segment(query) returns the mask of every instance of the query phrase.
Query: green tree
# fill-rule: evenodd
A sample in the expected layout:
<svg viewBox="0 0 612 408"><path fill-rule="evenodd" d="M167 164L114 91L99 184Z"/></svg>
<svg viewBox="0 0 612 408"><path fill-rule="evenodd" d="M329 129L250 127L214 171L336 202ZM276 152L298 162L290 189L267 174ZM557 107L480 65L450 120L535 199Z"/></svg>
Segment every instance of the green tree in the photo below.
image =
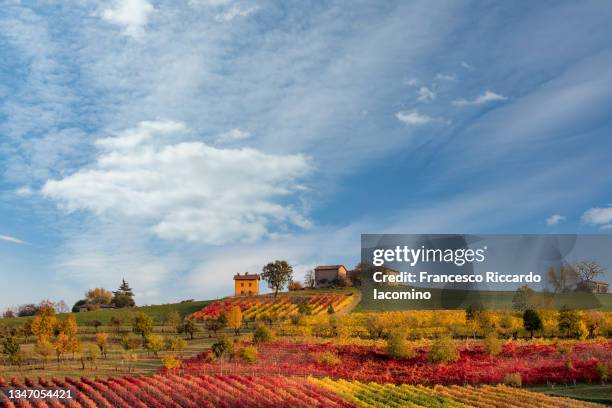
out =
<svg viewBox="0 0 612 408"><path fill-rule="evenodd" d="M286 284L292 280L293 276L293 268L287 261L281 260L276 260L276 261L269 263L263 267L262 271L261 278L267 281L269 288L274 290L274 297L276 298L279 290L283 289Z"/></svg>
<svg viewBox="0 0 612 408"><path fill-rule="evenodd" d="M444 336L437 339L432 343L431 350L429 356L429 360L434 363L451 362L457 361L459 358L459 353L450 336Z"/></svg>
<svg viewBox="0 0 612 408"><path fill-rule="evenodd" d="M216 338L218 330L219 332L224 326L225 328L226 320L220 317L225 315L222 315L218 317L212 317L205 320L205 327L209 334L209 337L211 337L210 333L212 332Z"/></svg>
<svg viewBox="0 0 612 408"><path fill-rule="evenodd" d="M242 361L246 363L251 364L255 363L257 359L257 348L254 346L246 346L241 349L240 350L240 357Z"/></svg>
<svg viewBox="0 0 612 408"><path fill-rule="evenodd" d="M259 324L256 328L253 334L253 343L258 344L265 343L270 341L274 338L271 331L267 326Z"/></svg>
<svg viewBox="0 0 612 408"><path fill-rule="evenodd" d="M217 358L221 358L225 355L229 356L233 354L234 346L232 341L225 335L220 338L218 342L214 343L211 348L212 351Z"/></svg>
<svg viewBox="0 0 612 408"><path fill-rule="evenodd" d="M539 314L536 310L530 309L526 309L523 314L523 323L524 327L530 334L531 338L533 338L535 332L540 330L543 328L543 324L541 318Z"/></svg>
<svg viewBox="0 0 612 408"><path fill-rule="evenodd" d="M182 329L183 332L189 335L190 339L193 340L195 334L198 330L198 326L196 324L193 319L189 319L187 317L184 321ZM218 321L220 319L213 319Z"/></svg>
<svg viewBox="0 0 612 408"><path fill-rule="evenodd" d="M581 322L579 314L574 310L567 309L561 309L558 314L558 325L559 331L567 337L579 337L580 331L580 322Z"/></svg>
<svg viewBox="0 0 612 408"><path fill-rule="evenodd" d="M121 285L117 291L113 292L113 296L112 303L118 308L135 307L134 294L128 283L123 278Z"/></svg>
<svg viewBox="0 0 612 408"><path fill-rule="evenodd" d="M142 336L143 342L146 337L152 332L153 328L153 322L152 318L143 312L138 312L135 316L133 320L132 327L133 332Z"/></svg>
<svg viewBox="0 0 612 408"><path fill-rule="evenodd" d="M2 354L6 355L11 365L17 365L21 363L20 352L20 345L15 336L10 334L2 339Z"/></svg>
<svg viewBox="0 0 612 408"><path fill-rule="evenodd" d="M404 331L398 330L390 333L386 341L386 346L387 354L395 358L400 359L409 359L414 357L415 353L409 346Z"/></svg>

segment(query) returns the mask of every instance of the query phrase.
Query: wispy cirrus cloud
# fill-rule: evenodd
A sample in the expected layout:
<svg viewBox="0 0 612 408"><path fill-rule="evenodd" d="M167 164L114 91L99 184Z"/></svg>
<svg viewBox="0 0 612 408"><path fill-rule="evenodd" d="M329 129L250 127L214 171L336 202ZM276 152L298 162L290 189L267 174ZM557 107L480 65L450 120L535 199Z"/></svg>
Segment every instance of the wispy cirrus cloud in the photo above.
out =
<svg viewBox="0 0 612 408"><path fill-rule="evenodd" d="M486 90L483 94L476 97L475 99L469 100L463 98L459 99L453 101L452 104L459 107L470 105L480 105L485 104L491 102L500 101L504 101L508 99L506 96L499 94L489 90Z"/></svg>
<svg viewBox="0 0 612 408"><path fill-rule="evenodd" d="M407 125L412 125L416 126L428 124L436 120L436 119L430 116L423 114L418 113L418 112L414 110L412 111L401 111L396 114L396 118L401 122Z"/></svg>
<svg viewBox="0 0 612 408"><path fill-rule="evenodd" d="M21 240L12 236L4 235L0 235L0 240L3 241L9 242L22 245L30 245L28 242Z"/></svg>

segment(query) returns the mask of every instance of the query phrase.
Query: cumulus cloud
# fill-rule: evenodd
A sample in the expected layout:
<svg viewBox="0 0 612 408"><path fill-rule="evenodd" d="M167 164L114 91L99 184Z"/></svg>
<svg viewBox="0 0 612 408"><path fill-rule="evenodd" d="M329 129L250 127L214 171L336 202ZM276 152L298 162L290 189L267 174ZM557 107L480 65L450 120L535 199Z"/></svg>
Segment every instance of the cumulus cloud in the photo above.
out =
<svg viewBox="0 0 612 408"><path fill-rule="evenodd" d="M250 133L237 128L235 128L219 135L216 139L216 143L226 143L238 141L247 139L250 137Z"/></svg>
<svg viewBox="0 0 612 408"><path fill-rule="evenodd" d="M235 4L229 8L215 17L217 21L222 21L227 22L233 20L238 17L245 17L251 14L257 10L257 7L245 7Z"/></svg>
<svg viewBox="0 0 612 408"><path fill-rule="evenodd" d="M557 225L566 220L566 217L559 214L554 214L552 215L546 219L546 224L549 226L553 226Z"/></svg>
<svg viewBox="0 0 612 408"><path fill-rule="evenodd" d="M607 207L596 207L588 209L582 216L582 221L588 224L600 227L602 229L608 229L612 228L612 203Z"/></svg>
<svg viewBox="0 0 612 408"><path fill-rule="evenodd" d="M111 8L104 9L102 13L102 18L110 23L123 27L125 34L134 37L141 37L144 33L144 27L147 25L150 14L156 9L146 0L116 0Z"/></svg>
<svg viewBox="0 0 612 408"><path fill-rule="evenodd" d="M29 245L29 243L14 237L5 235L0 235L0 240L10 242L17 244L25 245Z"/></svg>
<svg viewBox="0 0 612 408"><path fill-rule="evenodd" d="M473 66L472 66L466 62L465 61L461 61L460 65L464 68L468 70L472 70L474 69Z"/></svg>
<svg viewBox="0 0 612 408"><path fill-rule="evenodd" d="M479 96L472 100L460 99L453 101L452 104L459 107L469 105L479 105L491 102L498 101L504 101L508 99L507 97L489 90L486 90L483 94Z"/></svg>
<svg viewBox="0 0 612 408"><path fill-rule="evenodd" d="M418 85L419 83L418 79L414 78L412 78L404 80L404 85L411 86L413 87Z"/></svg>
<svg viewBox="0 0 612 408"><path fill-rule="evenodd" d="M396 118L403 123L407 125L424 125L429 123L435 120L434 118L426 115L420 114L416 111L401 111L396 114Z"/></svg>
<svg viewBox="0 0 612 408"><path fill-rule="evenodd" d="M64 179L47 181L42 190L43 195L58 202L60 207L67 211L88 210L98 215L107 214L114 216L142 220L156 236L163 239L192 241L210 244L220 244L236 241L252 242L292 226L308 228L311 222L289 202L294 196L305 189L298 181L312 170L308 159L300 154L273 155L254 149L219 149L197 141L177 141L173 136L187 129L179 122L163 121L159 122L142 122L136 127L96 142L100 152L94 165L82 168Z"/></svg>
<svg viewBox="0 0 612 408"><path fill-rule="evenodd" d="M422 87L417 92L418 96L418 100L424 102L429 102L435 100L437 95L430 89L426 87Z"/></svg>

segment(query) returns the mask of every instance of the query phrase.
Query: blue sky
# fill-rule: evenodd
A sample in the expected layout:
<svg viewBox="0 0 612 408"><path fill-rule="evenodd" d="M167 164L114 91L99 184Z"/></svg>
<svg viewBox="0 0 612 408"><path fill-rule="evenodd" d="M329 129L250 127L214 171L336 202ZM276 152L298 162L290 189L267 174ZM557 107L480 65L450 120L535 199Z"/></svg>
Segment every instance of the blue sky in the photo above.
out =
<svg viewBox="0 0 612 408"><path fill-rule="evenodd" d="M319 263L357 263L361 233L575 233L605 233L612 225L611 117L612 87L612 5L604 1L576 2L270 2L219 0L186 1L120 0L113 2L4 2L0 19L0 210L1 308L47 298L75 302L88 287L103 286L113 290L124 276L134 286L139 303L158 303L188 298L208 298L230 294L234 272L257 271L269 260L284 258L294 264L297 277Z"/></svg>

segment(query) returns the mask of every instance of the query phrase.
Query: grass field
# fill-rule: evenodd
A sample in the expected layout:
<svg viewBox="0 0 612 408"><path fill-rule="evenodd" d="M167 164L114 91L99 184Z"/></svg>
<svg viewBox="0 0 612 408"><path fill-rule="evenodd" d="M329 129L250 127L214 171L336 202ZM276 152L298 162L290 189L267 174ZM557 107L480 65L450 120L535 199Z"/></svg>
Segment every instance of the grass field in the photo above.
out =
<svg viewBox="0 0 612 408"><path fill-rule="evenodd" d="M544 387L532 387L528 389L531 391L541 392L546 394L577 399L591 402L604 404L612 406L612 384L579 384L575 385L570 385L566 386L560 385L553 387L548 386Z"/></svg>
<svg viewBox="0 0 612 408"><path fill-rule="evenodd" d="M136 311L142 311L149 315L154 321L154 325L161 325L169 312L174 310L178 311L181 316L184 317L202 308L215 300L207 300L205 301L198 301L182 302L173 304L155 305L121 309L102 309L94 311L81 312L74 314L79 326L91 326L94 321L99 321L105 325L109 325L112 316L124 322L128 322ZM11 327L22 324L25 321L34 317L14 317L16 318L1 319L0 322L4 325ZM63 318L62 313L57 317Z"/></svg>

